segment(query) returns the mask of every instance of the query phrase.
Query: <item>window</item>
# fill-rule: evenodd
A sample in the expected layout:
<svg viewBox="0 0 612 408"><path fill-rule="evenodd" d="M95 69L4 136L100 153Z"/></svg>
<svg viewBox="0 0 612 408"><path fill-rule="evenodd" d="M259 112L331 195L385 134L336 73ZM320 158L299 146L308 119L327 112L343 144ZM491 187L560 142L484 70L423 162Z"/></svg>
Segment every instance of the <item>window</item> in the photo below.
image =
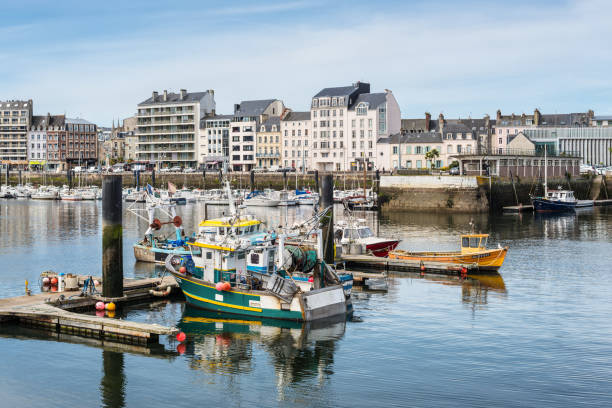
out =
<svg viewBox="0 0 612 408"><path fill-rule="evenodd" d="M397 146L393 146L393 153L394 155L398 154L398 148Z"/></svg>
<svg viewBox="0 0 612 408"><path fill-rule="evenodd" d="M357 120L353 119L351 121L351 127L353 127L353 129L356 125L356 121Z"/></svg>
<svg viewBox="0 0 612 408"><path fill-rule="evenodd" d="M367 113L367 104L363 102L359 104L356 109L356 114L361 116L362 115L366 115Z"/></svg>
<svg viewBox="0 0 612 408"><path fill-rule="evenodd" d="M447 148L447 153L452 153L452 145L448 145Z"/></svg>
<svg viewBox="0 0 612 408"><path fill-rule="evenodd" d="M206 251L206 258L207 260L211 260L212 258L212 252L210 251Z"/></svg>
<svg viewBox="0 0 612 408"><path fill-rule="evenodd" d="M415 149L415 154L422 154L422 146L416 146Z"/></svg>
<svg viewBox="0 0 612 408"><path fill-rule="evenodd" d="M461 145L457 145L457 153L461 153L462 151L462 147Z"/></svg>
<svg viewBox="0 0 612 408"><path fill-rule="evenodd" d="M416 163L416 168L422 168L422 162L421 160L417 160Z"/></svg>

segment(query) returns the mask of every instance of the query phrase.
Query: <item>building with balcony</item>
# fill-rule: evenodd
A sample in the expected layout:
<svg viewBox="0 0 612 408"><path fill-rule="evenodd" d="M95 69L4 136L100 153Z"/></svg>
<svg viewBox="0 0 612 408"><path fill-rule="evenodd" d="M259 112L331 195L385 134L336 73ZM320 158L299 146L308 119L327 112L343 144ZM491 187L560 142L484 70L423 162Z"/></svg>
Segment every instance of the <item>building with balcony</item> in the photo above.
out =
<svg viewBox="0 0 612 408"><path fill-rule="evenodd" d="M280 166L281 162L281 156L280 152L281 144L281 133L280 124L281 120L280 116L271 116L259 125L257 133L257 153L256 151L257 166L261 168L269 168L273 166Z"/></svg>
<svg viewBox="0 0 612 408"><path fill-rule="evenodd" d="M282 101L277 99L261 100L243 101L239 104L234 105L234 112L232 120L230 124L230 166L235 171L249 171L257 165L257 160L256 156L257 148L257 131L260 125L272 117L279 117L284 111L284 105Z"/></svg>
<svg viewBox="0 0 612 408"><path fill-rule="evenodd" d="M11 101L0 101L0 163L7 165L12 168L19 168L24 169L28 166L27 139L27 133L30 128L32 119L33 105L32 100L22 101L13 100Z"/></svg>
<svg viewBox="0 0 612 408"><path fill-rule="evenodd" d="M387 89L382 93L370 93L370 83L357 82L349 86L323 89L313 97L311 102L312 144L312 166L319 170L334 171L357 170L365 162L375 163L377 154L377 140L400 131L401 119L399 106L391 91Z"/></svg>
<svg viewBox="0 0 612 408"><path fill-rule="evenodd" d="M198 141L200 130L200 119L210 116L214 116L215 111L214 90L188 93L184 88L178 94L165 91L160 95L155 90L151 97L138 104L136 136L138 136L137 151L138 160L154 162L157 168L176 166L187 167L197 167L200 155L200 145Z"/></svg>
<svg viewBox="0 0 612 408"><path fill-rule="evenodd" d="M280 124L281 138L280 149L282 166L295 168L299 171L305 171L311 168L312 151L308 150L312 147L311 140L312 133L311 122L311 111L301 112L288 111L281 119Z"/></svg>
<svg viewBox="0 0 612 408"><path fill-rule="evenodd" d="M220 169L224 167L224 163L229 163L230 139L230 124L233 119L233 115L217 115L205 118L200 121L200 126L199 149L200 153L199 160L200 165L207 169Z"/></svg>

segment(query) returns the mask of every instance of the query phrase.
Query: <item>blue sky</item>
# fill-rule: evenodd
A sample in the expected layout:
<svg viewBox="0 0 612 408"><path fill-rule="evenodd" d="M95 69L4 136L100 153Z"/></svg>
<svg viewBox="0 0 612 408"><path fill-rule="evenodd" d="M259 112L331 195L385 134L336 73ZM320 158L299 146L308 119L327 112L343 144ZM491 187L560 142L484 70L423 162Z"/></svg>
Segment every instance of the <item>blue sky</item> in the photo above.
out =
<svg viewBox="0 0 612 408"><path fill-rule="evenodd" d="M347 85L358 80L370 82L374 91L393 90L405 117L422 117L425 111L450 117L493 115L498 108L505 113L531 112L536 106L544 113L595 110L596 114L612 114L612 2L606 0L546 1L291 1L126 1L24 1L4 2L0 22L0 100L33 98L36 115L51 112L83 117L102 125L109 125L114 118L132 116L138 103L150 96L152 90L163 91L214 89L218 113L231 113L233 104L248 99L281 98L292 110L307 110L311 96L323 87Z"/></svg>

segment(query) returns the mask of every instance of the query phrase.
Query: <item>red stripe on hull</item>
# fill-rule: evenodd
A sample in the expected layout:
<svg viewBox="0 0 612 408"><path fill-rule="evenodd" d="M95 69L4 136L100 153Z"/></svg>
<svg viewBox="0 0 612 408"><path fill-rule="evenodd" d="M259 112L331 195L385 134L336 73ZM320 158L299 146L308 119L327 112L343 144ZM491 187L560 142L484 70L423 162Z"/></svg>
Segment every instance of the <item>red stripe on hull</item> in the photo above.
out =
<svg viewBox="0 0 612 408"><path fill-rule="evenodd" d="M399 242L398 240L391 240L389 241L379 242L379 243L367 245L366 248L367 251L378 257L387 257L389 251L394 250L398 246Z"/></svg>

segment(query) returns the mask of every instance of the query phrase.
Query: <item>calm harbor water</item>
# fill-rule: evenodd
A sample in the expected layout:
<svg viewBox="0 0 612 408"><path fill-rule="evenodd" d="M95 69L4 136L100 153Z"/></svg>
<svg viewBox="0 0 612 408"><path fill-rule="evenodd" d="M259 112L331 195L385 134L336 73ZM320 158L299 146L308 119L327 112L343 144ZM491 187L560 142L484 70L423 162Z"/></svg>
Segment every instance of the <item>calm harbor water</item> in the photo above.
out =
<svg viewBox="0 0 612 408"><path fill-rule="evenodd" d="M354 291L354 309L359 321L335 322L313 326L247 321L195 311L180 302L161 302L124 309L123 316L135 320L178 326L189 335L184 347L171 338L162 338L160 347L143 352L103 348L89 340L65 337L59 341L40 331L11 327L0 328L0 406L52 407L57 406L145 407L210 405L237 406L332 406L539 407L612 406L612 288L609 282L612 271L612 209L598 208L567 216L503 215L395 214L376 221L371 213L368 219L381 235L403 237L403 249L456 249L459 236L472 220L476 230L491 233L491 242L511 247L500 275L462 281L456 278L404 274L391 277L388 293ZM0 297L23 294L25 278L35 283L42 270L99 274L101 269L101 204L0 200ZM127 212L124 216L125 275L131 277L157 276L159 268L134 262L131 245L147 227ZM261 209L255 212L271 225L283 225L311 214L310 208L291 209ZM200 205L178 207L186 226L194 226L205 214Z"/></svg>

